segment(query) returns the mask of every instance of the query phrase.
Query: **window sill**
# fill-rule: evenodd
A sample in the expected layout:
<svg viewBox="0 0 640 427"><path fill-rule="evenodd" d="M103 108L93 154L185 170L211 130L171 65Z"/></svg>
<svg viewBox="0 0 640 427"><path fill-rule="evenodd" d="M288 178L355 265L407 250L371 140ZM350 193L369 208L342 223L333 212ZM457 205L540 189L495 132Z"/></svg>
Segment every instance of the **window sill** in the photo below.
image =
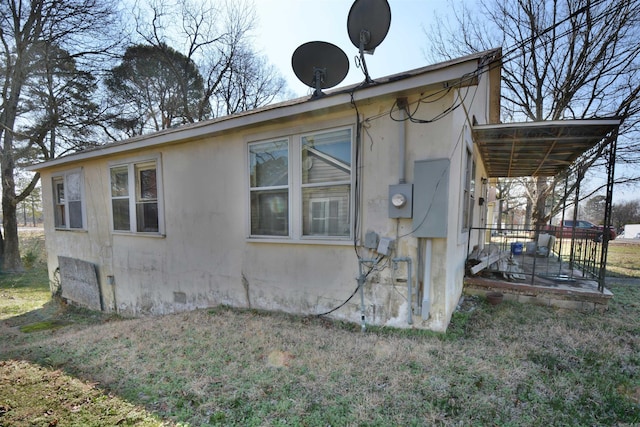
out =
<svg viewBox="0 0 640 427"><path fill-rule="evenodd" d="M88 232L88 229L82 228L65 228L55 227L54 230L56 231L67 232L86 233Z"/></svg>
<svg viewBox="0 0 640 427"><path fill-rule="evenodd" d="M289 239L267 238L262 238L250 237L246 239L246 243L257 243L280 244L303 245L314 245L337 246L353 246L353 240L321 239Z"/></svg>
<svg viewBox="0 0 640 427"><path fill-rule="evenodd" d="M162 239L166 238L166 234L154 233L143 233L139 232L139 233L120 231L113 231L112 229L111 233L115 236L141 237L152 238L158 238Z"/></svg>

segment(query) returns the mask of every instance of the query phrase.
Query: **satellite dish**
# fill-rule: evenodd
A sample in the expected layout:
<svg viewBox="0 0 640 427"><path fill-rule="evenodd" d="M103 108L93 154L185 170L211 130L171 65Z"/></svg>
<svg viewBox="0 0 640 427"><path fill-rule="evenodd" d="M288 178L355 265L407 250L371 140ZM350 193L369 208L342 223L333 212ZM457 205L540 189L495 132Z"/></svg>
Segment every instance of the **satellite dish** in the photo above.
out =
<svg viewBox="0 0 640 427"><path fill-rule="evenodd" d="M384 40L390 28L391 16L390 6L386 0L356 0L351 7L348 18L348 32L350 39L355 46L360 48L363 43L363 50L367 53L373 53L374 49Z"/></svg>
<svg viewBox="0 0 640 427"><path fill-rule="evenodd" d="M360 59L367 82L371 82L364 58L364 53L373 54L375 49L385 38L390 28L391 16L391 11L387 0L356 0L351 7L348 18L347 27L350 39L355 46L359 49Z"/></svg>
<svg viewBox="0 0 640 427"><path fill-rule="evenodd" d="M315 89L313 98L323 96L321 89L330 88L340 83L347 75L349 68L349 62L345 53L338 47L330 43L321 41L312 41L301 45L294 52L292 56L292 66L295 74L303 83Z"/></svg>

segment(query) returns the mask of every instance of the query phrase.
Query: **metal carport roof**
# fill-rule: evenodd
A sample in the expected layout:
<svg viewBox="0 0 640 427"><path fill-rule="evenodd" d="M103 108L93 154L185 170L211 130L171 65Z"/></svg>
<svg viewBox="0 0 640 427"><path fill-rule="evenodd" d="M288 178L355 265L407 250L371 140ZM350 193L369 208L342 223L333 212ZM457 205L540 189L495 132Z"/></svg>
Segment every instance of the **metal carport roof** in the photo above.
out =
<svg viewBox="0 0 640 427"><path fill-rule="evenodd" d="M620 120L616 119L567 120L500 124L474 125L472 129L473 139L479 151L489 178L537 176L554 176L568 167L584 153L602 141L619 128Z"/></svg>

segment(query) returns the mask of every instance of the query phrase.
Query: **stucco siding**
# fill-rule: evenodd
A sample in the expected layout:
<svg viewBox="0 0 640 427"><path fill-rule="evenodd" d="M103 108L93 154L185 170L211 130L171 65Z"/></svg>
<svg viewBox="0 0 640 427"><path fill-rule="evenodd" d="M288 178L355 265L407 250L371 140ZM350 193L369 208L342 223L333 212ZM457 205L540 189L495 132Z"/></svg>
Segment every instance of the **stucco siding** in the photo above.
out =
<svg viewBox="0 0 640 427"><path fill-rule="evenodd" d="M461 293L469 236L462 226L461 217L465 154L471 145L470 122L473 116L488 117L488 82L483 80L473 97L456 90L438 95L437 102L418 103L427 96L424 88L359 103L357 111L349 104L245 126L212 135L152 146L136 145L136 149L42 169L46 240L51 277L55 277L58 255L95 263L105 309L127 315L158 314L223 304L312 315L326 312L343 304L355 292L360 271L368 272L363 290L355 296L331 316L357 322L364 315L367 323L445 330ZM252 213L249 156L249 145L276 139L287 140L291 151L288 156L289 180L284 189L289 195L287 236L252 235ZM433 159L450 160L447 201L448 218L445 238L419 239L413 235L413 218L389 218L389 186L403 182L414 183L414 162ZM160 220L158 233L113 232L110 167L137 159L153 159L157 164ZM77 167L82 169L85 193L86 226L80 231L57 230L54 226L51 178L54 173ZM301 184L305 172L311 185L338 179L347 190L338 196L318 186L313 196L338 202L335 214L350 223L346 235L329 238L305 233L310 227ZM343 129L352 136L351 164L314 153L304 172L300 148L303 134ZM362 245L368 231L394 242L386 258ZM406 97L413 120L402 120L395 98ZM475 194L482 192L483 167L476 155ZM413 320L409 315L407 259L411 260ZM462 101L464 105L432 122L444 109ZM484 218L476 201L473 223ZM430 302L422 317L420 295ZM358 123L362 129L360 142L356 139ZM439 85L430 90L440 94ZM349 167L354 174L350 182Z"/></svg>

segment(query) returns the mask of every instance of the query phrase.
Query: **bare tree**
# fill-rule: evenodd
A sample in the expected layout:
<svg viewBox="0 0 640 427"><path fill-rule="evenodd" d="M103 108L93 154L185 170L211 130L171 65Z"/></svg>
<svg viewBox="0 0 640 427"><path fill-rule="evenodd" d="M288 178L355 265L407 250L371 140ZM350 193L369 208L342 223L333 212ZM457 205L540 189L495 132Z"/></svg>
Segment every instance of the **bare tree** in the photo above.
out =
<svg viewBox="0 0 640 427"><path fill-rule="evenodd" d="M285 81L250 45L251 32L256 18L251 2L245 1L179 0L173 3L166 0L152 0L148 3L137 3L134 8L136 34L132 37L147 46L155 48L157 53L164 56L164 63L172 81L179 89L176 94L180 101L181 118L187 123L208 119L216 115L226 115L261 106L288 96ZM199 92L199 99L193 99L194 92L190 91L191 73L185 73L185 64L194 64L202 78L202 88ZM176 51L183 55L183 61L176 60Z"/></svg>
<svg viewBox="0 0 640 427"><path fill-rule="evenodd" d="M241 51L236 55L236 59L225 75L221 84L215 92L215 100L217 115L231 114L256 108L270 103L286 94L284 78L280 77L274 66L267 63L266 59L250 51Z"/></svg>
<svg viewBox="0 0 640 427"><path fill-rule="evenodd" d="M579 119L616 116L622 120L617 157L623 162L640 163L640 152L630 135L637 135L640 114L640 0L486 0L472 10L463 4L452 2L452 21L440 19L427 35L433 49L430 56L435 59L449 58L498 46L503 46L503 93L502 116L504 121L536 121L566 119ZM530 183L534 220L539 224L549 218L544 203L555 185L555 180L539 177ZM591 166L602 164L603 155L609 147L609 141L605 141L581 159L580 164L570 172L574 174L573 185L579 185Z"/></svg>
<svg viewBox="0 0 640 427"><path fill-rule="evenodd" d="M585 201L584 206L584 219L597 223L603 218L606 204L606 196L599 194L600 195L595 195Z"/></svg>
<svg viewBox="0 0 640 427"><path fill-rule="evenodd" d="M504 220L504 216L508 215L513 208L518 207L518 195L514 195L513 190L517 183L514 179L498 179L496 183L496 196L498 203L498 217L497 230L502 232L503 224L506 223L508 229L509 228L514 225Z"/></svg>
<svg viewBox="0 0 640 427"><path fill-rule="evenodd" d="M34 228L42 217L41 188L40 186L36 186L25 199L18 203L17 209L22 218L22 226L32 225ZM22 189L30 184L32 180L31 174L17 172L16 177L16 184L18 189Z"/></svg>
<svg viewBox="0 0 640 427"><path fill-rule="evenodd" d="M613 205L613 224L619 231L627 224L640 223L640 202L638 199L633 201L628 201L619 203ZM636 236L625 236L628 238L633 238Z"/></svg>
<svg viewBox="0 0 640 427"><path fill-rule="evenodd" d="M55 61L61 61L60 53L67 58L67 64L85 60L108 50L114 38L106 33L116 29L112 4L107 0L3 0L0 4L0 77L1 92L0 107L0 138L2 142L0 164L2 176L2 203L4 238L2 242L4 271L18 271L22 269L18 243L16 207L33 189L39 178L36 174L32 182L18 195L14 178L20 138L31 139L35 134L51 136L46 127L33 126L32 131L39 127L39 132L28 134L17 131L21 123L36 123L37 121L25 104L28 85L44 67L42 61L55 57ZM55 52L55 56L47 57L46 52ZM49 121L49 131L56 125ZM55 155L55 150L48 150L50 156Z"/></svg>

